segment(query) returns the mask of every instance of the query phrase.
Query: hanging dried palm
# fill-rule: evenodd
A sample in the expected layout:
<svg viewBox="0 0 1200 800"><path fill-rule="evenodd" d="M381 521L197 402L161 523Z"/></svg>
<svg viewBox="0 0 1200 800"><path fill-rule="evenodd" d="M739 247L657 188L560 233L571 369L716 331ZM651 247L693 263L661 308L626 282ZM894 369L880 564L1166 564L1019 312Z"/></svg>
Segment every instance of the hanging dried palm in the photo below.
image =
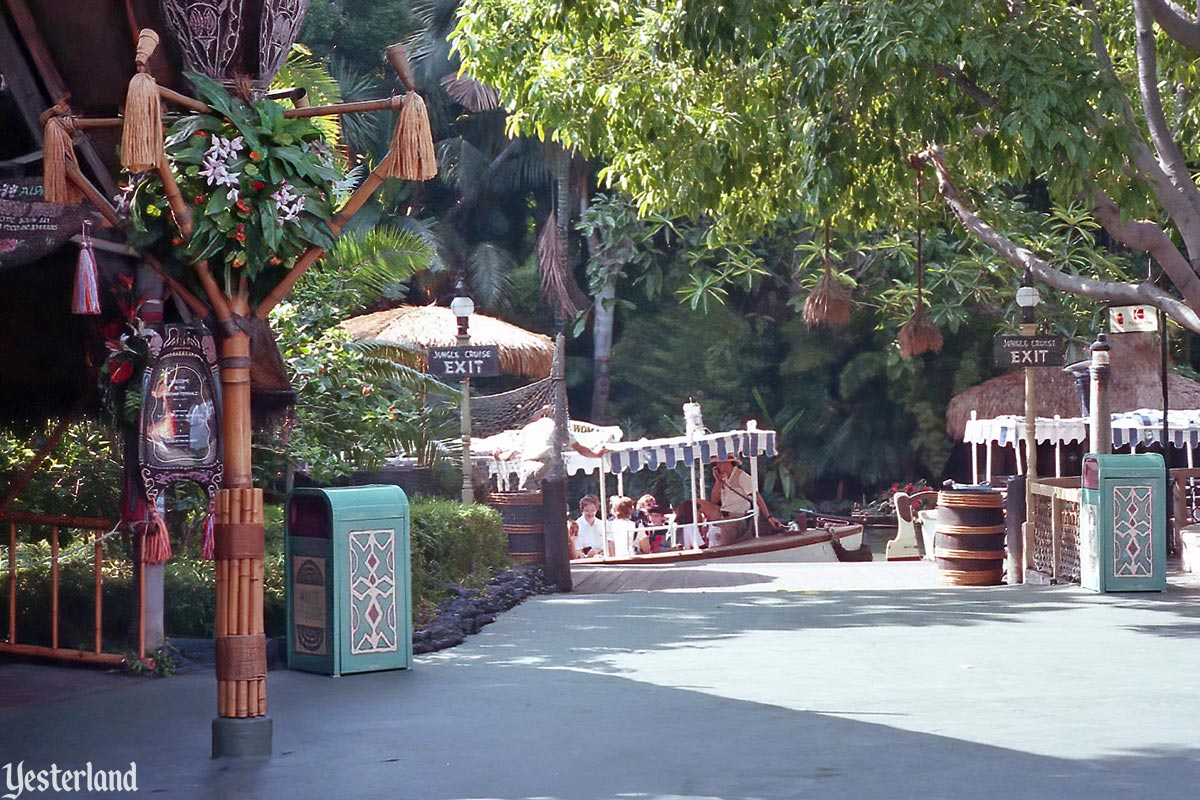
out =
<svg viewBox="0 0 1200 800"><path fill-rule="evenodd" d="M556 214L551 212L545 224L537 246L537 250L542 294L564 319L571 319L579 310L571 295L570 284L572 280L568 272L568 262L563 232L559 228Z"/></svg>
<svg viewBox="0 0 1200 800"><path fill-rule="evenodd" d="M848 324L850 320L851 303L850 294L841 284L833 273L829 256L830 225L827 220L825 224L823 246L824 274L804 304L802 317L807 327L814 328L823 324L836 328Z"/></svg>
<svg viewBox="0 0 1200 800"><path fill-rule="evenodd" d="M918 218L916 252L917 297L915 309L910 317L898 331L898 339L901 356L907 359L926 352L940 352L943 344L943 336L938 326L928 317L923 301L923 230L921 226L919 213L921 208L923 179L921 170L918 165L916 185Z"/></svg>

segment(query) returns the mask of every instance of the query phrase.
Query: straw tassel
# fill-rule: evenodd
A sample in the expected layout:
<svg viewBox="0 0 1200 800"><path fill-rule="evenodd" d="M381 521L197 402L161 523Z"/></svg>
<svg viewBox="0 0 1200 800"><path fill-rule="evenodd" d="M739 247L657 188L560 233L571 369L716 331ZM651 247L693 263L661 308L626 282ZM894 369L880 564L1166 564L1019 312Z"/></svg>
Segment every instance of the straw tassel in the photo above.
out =
<svg viewBox="0 0 1200 800"><path fill-rule="evenodd" d="M214 523L215 525L215 509L211 507L207 516L204 528L202 547L202 558L206 560L214 560L215 534Z"/></svg>
<svg viewBox="0 0 1200 800"><path fill-rule="evenodd" d="M158 44L159 37L152 29L144 29L140 33L136 58L137 72L129 83L125 107L125 118L122 135L121 162L123 168L131 172L141 172L157 168L163 156L163 139L161 102L157 83L145 66Z"/></svg>
<svg viewBox="0 0 1200 800"><path fill-rule="evenodd" d="M424 101L416 91L410 91L403 97L398 121L393 136L389 152L379 167L380 174L386 178L398 178L404 180L425 181L437 175L437 161L427 109Z"/></svg>
<svg viewBox="0 0 1200 800"><path fill-rule="evenodd" d="M44 201L61 205L73 205L82 202L83 194L67 176L67 163L78 165L71 138L74 126L69 118L55 116L47 120L44 130L43 161Z"/></svg>
<svg viewBox="0 0 1200 800"><path fill-rule="evenodd" d="M143 536L142 545L142 559L145 564L164 564L170 559L172 554L167 527L161 513L156 508L151 511L151 520L148 528Z"/></svg>
<svg viewBox="0 0 1200 800"><path fill-rule="evenodd" d="M90 234L91 220L85 220L82 227L81 246L78 258L72 300L72 313L79 315L97 315L101 313L98 285L96 260Z"/></svg>

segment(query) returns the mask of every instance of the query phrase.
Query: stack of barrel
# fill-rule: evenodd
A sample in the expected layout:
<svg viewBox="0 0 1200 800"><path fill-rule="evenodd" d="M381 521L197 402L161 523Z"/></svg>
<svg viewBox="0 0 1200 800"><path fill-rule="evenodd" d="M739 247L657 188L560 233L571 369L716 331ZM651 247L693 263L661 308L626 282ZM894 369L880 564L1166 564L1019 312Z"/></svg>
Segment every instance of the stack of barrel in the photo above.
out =
<svg viewBox="0 0 1200 800"><path fill-rule="evenodd" d="M503 528L508 540L508 551L511 558L521 563L545 563L544 518L542 491L518 491L514 492L493 492L488 495L487 504L497 509L503 519Z"/></svg>
<svg viewBox="0 0 1200 800"><path fill-rule="evenodd" d="M934 556L942 583L950 585L977 586L999 585L1003 582L1006 530L1002 492L994 489L973 488L968 490L942 490L938 496L938 519L934 541Z"/></svg>

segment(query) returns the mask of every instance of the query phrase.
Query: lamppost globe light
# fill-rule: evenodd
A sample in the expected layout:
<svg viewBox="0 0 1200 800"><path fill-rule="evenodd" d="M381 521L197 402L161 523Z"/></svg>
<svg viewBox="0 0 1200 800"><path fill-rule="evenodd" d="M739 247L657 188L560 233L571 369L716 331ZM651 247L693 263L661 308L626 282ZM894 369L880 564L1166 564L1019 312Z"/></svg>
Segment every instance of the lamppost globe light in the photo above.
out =
<svg viewBox="0 0 1200 800"><path fill-rule="evenodd" d="M1016 293L1016 302L1019 307L1032 309L1040 303L1040 295L1035 287L1022 285L1024 286L1019 287Z"/></svg>
<svg viewBox="0 0 1200 800"><path fill-rule="evenodd" d="M474 312L475 308L473 300L469 297L464 295L459 295L452 299L450 306L452 313L457 317L461 318L470 317Z"/></svg>

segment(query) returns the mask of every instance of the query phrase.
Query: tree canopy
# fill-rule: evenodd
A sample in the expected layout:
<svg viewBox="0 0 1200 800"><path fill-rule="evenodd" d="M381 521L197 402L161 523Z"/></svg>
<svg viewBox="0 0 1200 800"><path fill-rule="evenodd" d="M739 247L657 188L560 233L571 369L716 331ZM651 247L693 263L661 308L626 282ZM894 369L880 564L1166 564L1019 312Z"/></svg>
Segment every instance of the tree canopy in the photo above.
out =
<svg viewBox="0 0 1200 800"><path fill-rule="evenodd" d="M636 199L642 211L714 220L713 237L728 239L755 234L783 219L830 220L843 232L891 228L912 194L913 168L936 175L943 199L970 234L1006 260L1060 290L1102 300L1153 303L1193 330L1199 331L1200 196L1189 174L1196 125L1193 52L1200 49L1200 23L1166 0L1138 0L1095 5L1086 1L871 0L857 3L768 0L727 0L723 2L464 0L454 38L465 70L497 87L510 112L509 130L552 137L606 164L601 177ZM1082 264L1065 264L1046 257L1059 243L1021 239L991 216L989 192L1002 185L1044 186L1050 204L1063 208L1080 202L1116 243L1152 256L1173 284L1170 293L1129 273L1099 276Z"/></svg>

